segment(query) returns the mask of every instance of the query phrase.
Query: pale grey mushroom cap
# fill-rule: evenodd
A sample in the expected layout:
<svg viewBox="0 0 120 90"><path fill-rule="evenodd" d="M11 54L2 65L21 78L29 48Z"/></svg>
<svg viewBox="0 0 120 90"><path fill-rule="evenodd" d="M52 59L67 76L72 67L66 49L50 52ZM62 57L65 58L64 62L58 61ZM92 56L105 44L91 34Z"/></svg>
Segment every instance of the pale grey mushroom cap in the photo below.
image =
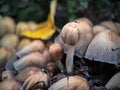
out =
<svg viewBox="0 0 120 90"><path fill-rule="evenodd" d="M116 24L112 21L104 21L100 23L102 25L114 32L118 34L119 32L120 34L120 31L118 29Z"/></svg>
<svg viewBox="0 0 120 90"><path fill-rule="evenodd" d="M76 45L75 46L75 53L74 54L79 57L84 57L84 56L89 44L93 38L94 36L93 37L93 32L92 28L88 23L84 22L79 23L78 21L79 26L80 30L79 28L80 35L79 39ZM61 46L63 47L65 54L67 51L67 47L66 42L65 44L60 35L55 38L55 42L61 44Z"/></svg>
<svg viewBox="0 0 120 90"><path fill-rule="evenodd" d="M84 57L84 56L89 44L93 38L93 32L92 28L88 23L84 22L79 22L81 23L78 23L80 28L79 31L81 34L78 42L75 46L75 55L77 55L79 57Z"/></svg>
<svg viewBox="0 0 120 90"><path fill-rule="evenodd" d="M89 58L88 59L97 61L104 62L112 64L117 64L119 62L120 58L120 50L114 50L120 47L120 38L113 32L109 30L107 30L102 32L98 34L97 34L91 42L86 52L85 58Z"/></svg>
<svg viewBox="0 0 120 90"><path fill-rule="evenodd" d="M97 25L93 26L93 32L94 36L103 31L108 30L105 26L100 25Z"/></svg>

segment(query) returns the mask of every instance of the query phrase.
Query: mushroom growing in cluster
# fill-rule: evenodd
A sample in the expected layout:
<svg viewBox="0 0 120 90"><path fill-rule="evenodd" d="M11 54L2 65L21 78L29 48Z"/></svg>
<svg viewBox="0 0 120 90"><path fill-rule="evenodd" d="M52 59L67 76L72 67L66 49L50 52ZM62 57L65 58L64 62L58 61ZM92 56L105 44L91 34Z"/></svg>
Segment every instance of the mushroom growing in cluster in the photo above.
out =
<svg viewBox="0 0 120 90"><path fill-rule="evenodd" d="M27 45L23 48L17 52L16 53L17 56L20 57L21 57L28 54L29 53L39 51L39 52L43 52L45 48L45 47L44 43L40 40L34 40L34 41Z"/></svg>
<svg viewBox="0 0 120 90"><path fill-rule="evenodd" d="M75 45L78 41L80 36L79 27L78 23L72 22L67 23L64 27L63 27L61 32L60 35L61 38L66 45L68 52L67 50L66 64L67 73L71 73L73 70L73 61L74 49Z"/></svg>
<svg viewBox="0 0 120 90"><path fill-rule="evenodd" d="M65 71L65 69L61 61L61 60L63 56L63 50L61 45L57 43L53 43L55 44L50 45L49 50L49 52L51 59L55 61L56 63L56 64L61 71L61 72Z"/></svg>
<svg viewBox="0 0 120 90"><path fill-rule="evenodd" d="M91 42L86 52L86 53L85 57L91 60L100 61L100 62L104 62L112 64L118 64L118 63L120 59L120 50L114 50L119 47L120 47L120 40L119 36L115 33L109 30L104 30L106 31L103 31L96 35L92 41Z"/></svg>

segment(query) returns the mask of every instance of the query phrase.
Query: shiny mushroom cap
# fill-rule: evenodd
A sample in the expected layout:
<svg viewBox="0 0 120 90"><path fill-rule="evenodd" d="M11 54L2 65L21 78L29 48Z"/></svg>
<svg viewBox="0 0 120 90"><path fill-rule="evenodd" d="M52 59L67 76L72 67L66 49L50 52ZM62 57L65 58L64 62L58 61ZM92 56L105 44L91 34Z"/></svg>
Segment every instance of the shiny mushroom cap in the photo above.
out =
<svg viewBox="0 0 120 90"><path fill-rule="evenodd" d="M97 34L91 42L86 52L85 58L89 58L88 59L97 61L104 62L112 64L117 64L119 62L120 58L120 50L114 50L119 47L120 47L120 38L113 32L109 30L107 30L102 32L98 34Z"/></svg>

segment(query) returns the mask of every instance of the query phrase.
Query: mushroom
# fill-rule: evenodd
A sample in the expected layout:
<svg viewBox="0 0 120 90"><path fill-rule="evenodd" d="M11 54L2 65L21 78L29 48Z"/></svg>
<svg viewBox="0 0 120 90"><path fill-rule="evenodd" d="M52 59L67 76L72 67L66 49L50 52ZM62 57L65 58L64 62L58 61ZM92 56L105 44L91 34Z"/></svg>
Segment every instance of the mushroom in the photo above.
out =
<svg viewBox="0 0 120 90"><path fill-rule="evenodd" d="M0 67L1 67L5 66L8 60L8 59L12 54L13 53L15 52L4 47L1 48L0 49Z"/></svg>
<svg viewBox="0 0 120 90"><path fill-rule="evenodd" d="M13 71L5 70L7 71L3 71L2 74L2 80L11 79L15 78L14 77L14 72Z"/></svg>
<svg viewBox="0 0 120 90"><path fill-rule="evenodd" d="M87 49L90 43L94 36L93 37L93 32L92 28L88 23L84 22L79 22L81 21L77 22L76 20L77 24L78 22L80 35L78 43L75 45L75 55L76 55L81 58L83 58L85 55Z"/></svg>
<svg viewBox="0 0 120 90"><path fill-rule="evenodd" d="M3 17L3 18L6 29L6 33L14 33L15 31L15 21L10 17L7 16Z"/></svg>
<svg viewBox="0 0 120 90"><path fill-rule="evenodd" d="M27 45L31 43L31 40L27 38L23 38L19 43L19 44L17 48L17 50L21 50L22 49Z"/></svg>
<svg viewBox="0 0 120 90"><path fill-rule="evenodd" d="M34 21L30 21L27 23L30 30L33 31L36 29L37 25Z"/></svg>
<svg viewBox="0 0 120 90"><path fill-rule="evenodd" d="M15 33L19 36L20 36L22 31L25 30L29 29L28 24L26 22L22 21L18 23L17 22L16 29Z"/></svg>
<svg viewBox="0 0 120 90"><path fill-rule="evenodd" d="M44 51L45 47L44 43L42 42L44 41L39 40L35 40L33 41L29 44L27 45L22 49L17 52L16 53L17 56L20 57L21 57L29 53L38 51L42 53Z"/></svg>
<svg viewBox="0 0 120 90"><path fill-rule="evenodd" d="M20 83L13 79L9 79L2 81L0 84L0 90L20 90L21 88L22 87Z"/></svg>
<svg viewBox="0 0 120 90"><path fill-rule="evenodd" d="M61 45L57 43L52 43L54 44L50 45L49 49L49 53L52 60L54 60L56 64L61 71L61 72L65 71L64 65L62 64L61 60L63 56L63 50Z"/></svg>
<svg viewBox="0 0 120 90"><path fill-rule="evenodd" d="M58 71L58 67L56 66L55 62L48 62L46 67L48 71L48 73L49 71L51 75L52 74Z"/></svg>
<svg viewBox="0 0 120 90"><path fill-rule="evenodd" d="M15 77L15 79L21 82L21 83L25 83L23 82L30 76L36 73L41 70L39 67L31 66L32 67L28 67L19 72Z"/></svg>
<svg viewBox="0 0 120 90"><path fill-rule="evenodd" d="M27 78L23 84L23 86L21 90L33 90L31 88L35 87L34 86L34 85L39 88L39 89L43 89L45 84L46 87L48 87L48 78L47 74L43 73L45 72L39 71L38 72L34 74ZM37 83L40 82L42 82L37 85L35 85ZM35 90L35 89L34 88L34 90Z"/></svg>
<svg viewBox="0 0 120 90"><path fill-rule="evenodd" d="M113 50L119 47L120 47L120 39L118 35L113 32L109 30L104 30L106 31L103 31L96 35L92 41L91 41L90 45L89 45L85 55L85 58L89 58L88 59L97 61L104 62L112 64L118 64L118 63L120 59L120 50L115 50L115 51Z"/></svg>
<svg viewBox="0 0 120 90"><path fill-rule="evenodd" d="M66 44L68 51L67 50L66 64L67 73L71 73L73 70L73 61L74 49L75 45L78 41L80 36L79 27L78 23L72 22L67 23L64 27L63 27L61 32L60 35L60 36L65 44Z"/></svg>
<svg viewBox="0 0 120 90"><path fill-rule="evenodd" d="M13 63L15 69L19 72L23 69L30 66L37 66L41 68L44 68L46 63L46 61L42 54L38 52L34 52L32 53L31 53L27 55L24 56L18 60Z"/></svg>
<svg viewBox="0 0 120 90"><path fill-rule="evenodd" d="M109 80L105 86L106 88L111 90L111 88L114 88L116 87L120 88L120 72L117 73ZM116 90L117 89L115 89L115 90Z"/></svg>
<svg viewBox="0 0 120 90"><path fill-rule="evenodd" d="M104 26L110 30L116 33L117 34L119 34L120 32L118 29L116 24L112 21L104 21L100 23L100 24Z"/></svg>
<svg viewBox="0 0 120 90"><path fill-rule="evenodd" d="M51 86L50 87L48 90L90 90L89 84L88 83L86 79L80 76L70 76L69 78L69 81L67 81L68 79L66 78L64 78L58 81ZM68 85L69 85L69 86L68 87Z"/></svg>
<svg viewBox="0 0 120 90"><path fill-rule="evenodd" d="M15 29L15 23L13 19L10 17L6 16L2 18L0 18L0 37L4 36L5 34L6 33L10 33L8 34L13 33L14 33Z"/></svg>
<svg viewBox="0 0 120 90"><path fill-rule="evenodd" d="M79 23L83 22L89 24L91 26L93 26L93 24L91 20L85 17L82 17L75 20L75 21Z"/></svg>
<svg viewBox="0 0 120 90"><path fill-rule="evenodd" d="M98 33L99 33L105 30L109 30L104 26L100 25L97 25L93 26L93 33L95 37Z"/></svg>
<svg viewBox="0 0 120 90"><path fill-rule="evenodd" d="M17 35L13 34L6 34L6 35L2 37L0 41L0 45L3 47L12 48L16 48L19 42L19 39Z"/></svg>
<svg viewBox="0 0 120 90"><path fill-rule="evenodd" d="M42 54L48 63L50 60L51 60L48 48L46 48L43 52Z"/></svg>
<svg viewBox="0 0 120 90"><path fill-rule="evenodd" d="M12 53L10 57L9 57L5 66L6 71L7 70L14 71L13 63L17 60L17 56L16 53Z"/></svg>

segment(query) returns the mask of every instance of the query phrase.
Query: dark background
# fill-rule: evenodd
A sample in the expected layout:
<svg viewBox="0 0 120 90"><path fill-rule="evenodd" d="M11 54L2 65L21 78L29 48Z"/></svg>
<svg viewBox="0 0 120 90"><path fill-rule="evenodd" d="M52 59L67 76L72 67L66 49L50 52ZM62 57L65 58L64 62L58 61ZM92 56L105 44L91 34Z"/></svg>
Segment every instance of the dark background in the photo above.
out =
<svg viewBox="0 0 120 90"><path fill-rule="evenodd" d="M55 18L55 23L60 29L66 22L74 20L80 17L87 17L91 20L92 20L95 25L101 21L106 20L112 20L118 22L120 22L120 0L58 0L56 13ZM0 0L0 15L5 16L7 15L13 17L16 22L23 21L31 21L40 22L45 21L49 12L49 8L50 2L52 0Z"/></svg>

